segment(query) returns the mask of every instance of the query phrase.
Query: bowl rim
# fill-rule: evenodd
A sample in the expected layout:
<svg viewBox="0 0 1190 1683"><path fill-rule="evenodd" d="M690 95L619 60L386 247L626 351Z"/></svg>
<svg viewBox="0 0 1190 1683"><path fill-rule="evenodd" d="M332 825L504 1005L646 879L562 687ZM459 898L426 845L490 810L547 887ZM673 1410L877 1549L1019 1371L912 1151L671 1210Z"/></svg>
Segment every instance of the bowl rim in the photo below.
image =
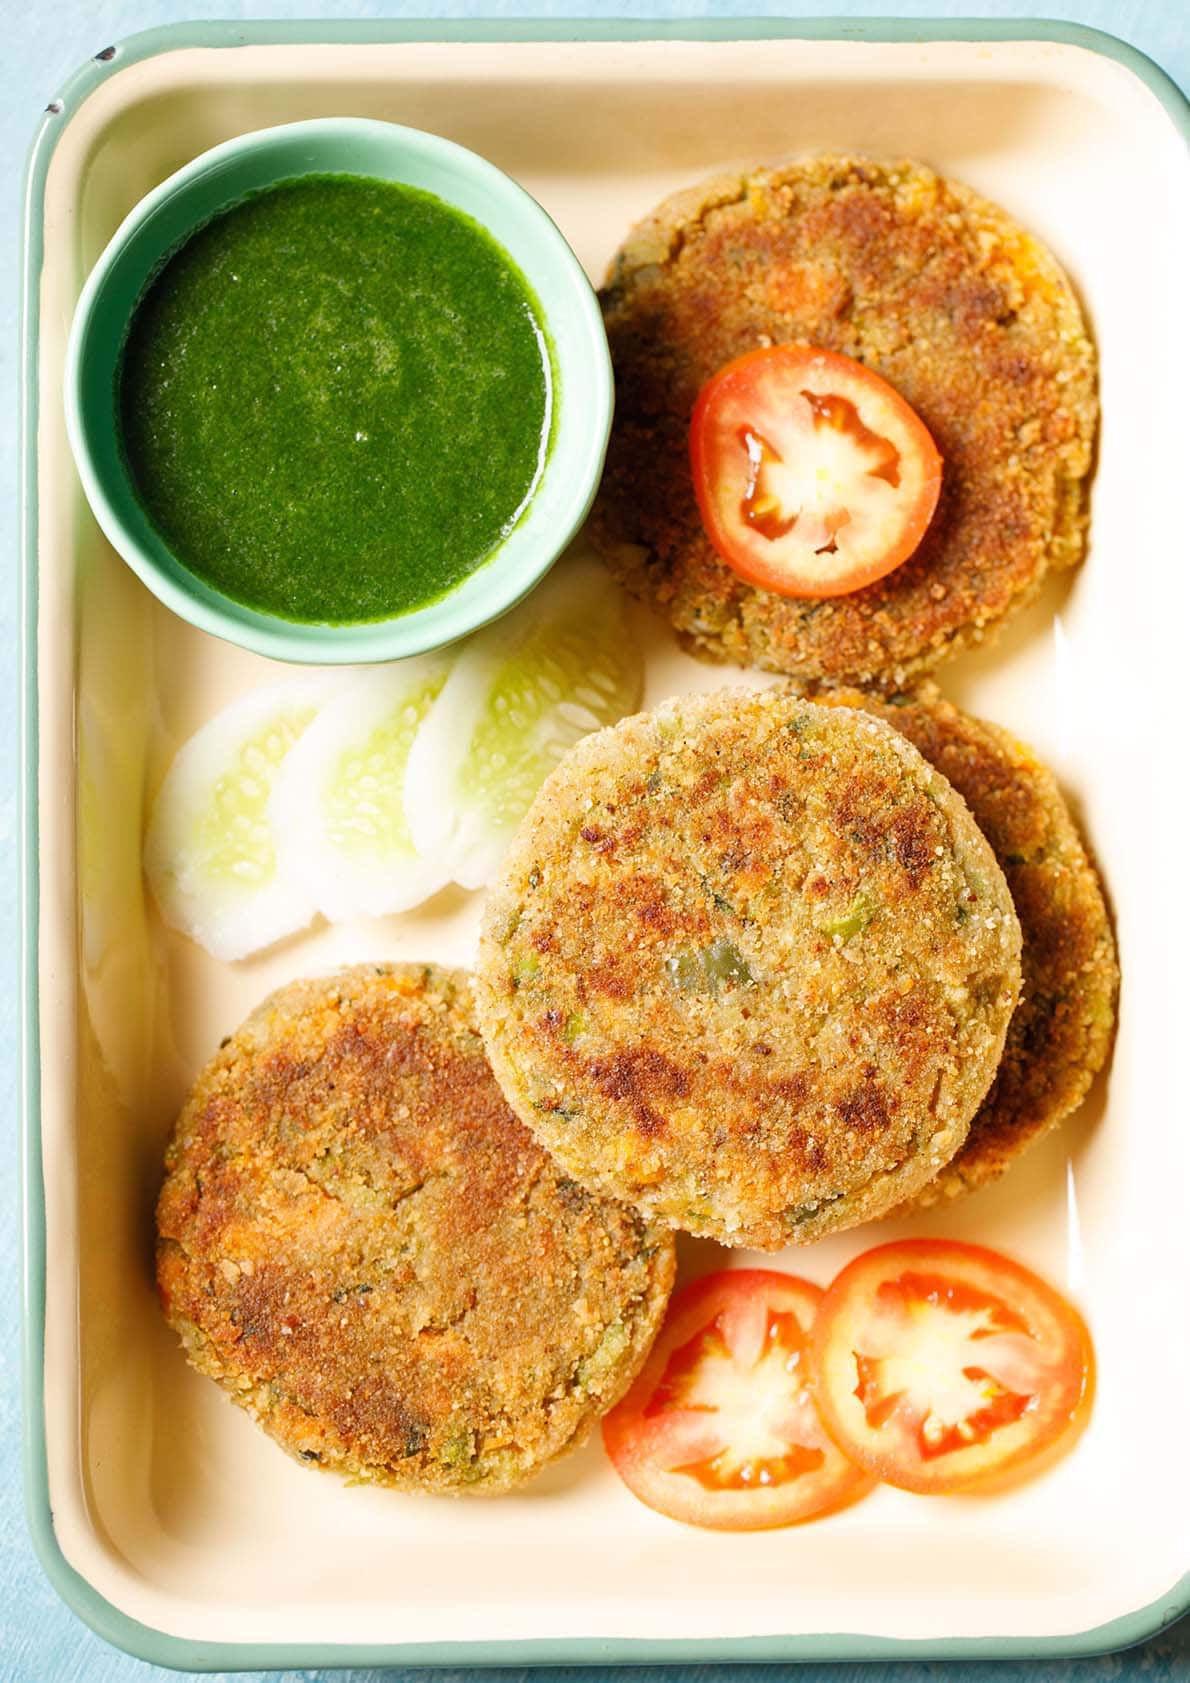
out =
<svg viewBox="0 0 1190 1683"><path fill-rule="evenodd" d="M150 590L171 611L195 627L258 654L296 664L367 664L408 657L445 647L508 612L539 583L581 527L595 498L611 431L614 397L611 361L600 305L592 283L552 216L515 179L479 153L434 132L376 118L337 116L299 120L246 131L199 153L140 198L124 216L87 275L76 302L68 338L63 381L66 431L88 506L110 544ZM95 308L118 260L144 223L161 207L186 193L230 158L297 140L327 141L355 137L381 138L397 149L433 162L452 164L535 232L548 263L564 282L573 304L574 351L565 351L553 317L539 304L554 367L554 390L566 387L566 364L578 353L591 365L583 385L584 429L577 460L569 464L567 488L549 537L532 544L517 543L525 519L546 486L556 454L551 443L541 476L517 524L487 558L444 594L403 614L379 620L343 623L289 620L242 604L200 578L158 537L183 577L166 572L114 507L90 450L83 415L90 359L90 331ZM466 211L497 243L539 297L534 280L479 215ZM315 175L358 172L317 165L277 175L277 182ZM557 433L564 396L555 399L553 430ZM486 585L462 600L467 587L481 577ZM193 222L191 234L211 217L209 213Z"/></svg>

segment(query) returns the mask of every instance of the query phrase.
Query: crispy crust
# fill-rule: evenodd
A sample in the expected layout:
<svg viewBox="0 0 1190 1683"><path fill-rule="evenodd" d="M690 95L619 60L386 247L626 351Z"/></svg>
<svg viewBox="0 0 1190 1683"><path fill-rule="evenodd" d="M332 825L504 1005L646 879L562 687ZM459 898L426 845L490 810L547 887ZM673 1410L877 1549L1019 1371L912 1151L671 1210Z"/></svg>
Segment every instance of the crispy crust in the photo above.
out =
<svg viewBox="0 0 1190 1683"><path fill-rule="evenodd" d="M627 1388L642 1363L664 1313L674 1269L672 1241L630 1209L589 1195L558 1171L511 1114L492 1078L473 1021L466 977L433 966L373 965L287 986L267 999L223 1045L201 1076L177 1124L158 1207L158 1280L163 1305L194 1366L217 1380L289 1453L357 1480L439 1492L505 1491L572 1446Z"/></svg>
<svg viewBox="0 0 1190 1683"><path fill-rule="evenodd" d="M493 1068L514 1110L574 1178L683 1228L733 1244L775 1249L872 1219L915 1192L956 1152L995 1072L1019 985L1019 930L1003 875L961 800L896 731L864 714L814 706L782 690L730 690L678 699L583 740L546 782L519 832L489 901L476 977L477 1012Z"/></svg>
<svg viewBox="0 0 1190 1683"><path fill-rule="evenodd" d="M992 847L1008 882L1022 928L1022 995L1010 1023L1000 1067L961 1150L906 1208L922 1208L955 1198L999 1177L1021 1152L1076 1110L1108 1055L1114 1025L1118 975L1115 945L1102 886L1053 776L1028 749L1002 728L962 713L928 684L891 704L849 689L817 698L853 708L861 706L899 729L962 795Z"/></svg>
<svg viewBox="0 0 1190 1683"><path fill-rule="evenodd" d="M1094 352L1071 286L1051 255L995 206L917 163L823 157L717 178L674 195L630 232L601 295L617 379L616 423L591 535L619 579L671 621L694 654L823 681L896 689L984 635L1034 596L1047 569L1073 566L1083 555L1089 470L1097 417ZM808 342L855 357L888 379L922 416L944 458L943 490L933 523L915 556L886 578L850 595L821 602L788 599L747 585L719 560L702 529L690 484L687 437L691 410L702 383L728 360L761 344Z"/></svg>

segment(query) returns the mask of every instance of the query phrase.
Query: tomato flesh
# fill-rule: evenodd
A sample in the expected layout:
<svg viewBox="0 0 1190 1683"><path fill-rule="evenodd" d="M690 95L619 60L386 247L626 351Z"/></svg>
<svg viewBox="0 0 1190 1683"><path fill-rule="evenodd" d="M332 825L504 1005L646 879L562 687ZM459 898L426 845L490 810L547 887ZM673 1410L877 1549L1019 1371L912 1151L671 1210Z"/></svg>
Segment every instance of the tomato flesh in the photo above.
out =
<svg viewBox="0 0 1190 1683"><path fill-rule="evenodd" d="M925 1494L969 1489L1030 1461L1067 1435L1084 1419L1090 1394L1091 1352L1089 1337L1078 1313L1040 1278L995 1252L954 1242L921 1240L882 1246L859 1257L842 1272L824 1297L814 1332L815 1400L829 1436L852 1460L886 1482Z"/></svg>
<svg viewBox="0 0 1190 1683"><path fill-rule="evenodd" d="M770 1270L736 1270L699 1279L675 1297L660 1336L635 1386L604 1420L604 1441L616 1471L639 1499L668 1517L715 1529L744 1530L789 1525L838 1508L866 1493L875 1481L849 1463L821 1428L810 1394L809 1341L821 1290L808 1282Z"/></svg>
<svg viewBox="0 0 1190 1683"><path fill-rule="evenodd" d="M748 581L789 597L822 597L847 593L886 575L913 554L930 523L941 487L941 460L926 427L905 400L883 379L850 357L805 346L771 346L743 355L719 370L701 390L692 416L690 446L695 491L705 530L722 559Z"/></svg>

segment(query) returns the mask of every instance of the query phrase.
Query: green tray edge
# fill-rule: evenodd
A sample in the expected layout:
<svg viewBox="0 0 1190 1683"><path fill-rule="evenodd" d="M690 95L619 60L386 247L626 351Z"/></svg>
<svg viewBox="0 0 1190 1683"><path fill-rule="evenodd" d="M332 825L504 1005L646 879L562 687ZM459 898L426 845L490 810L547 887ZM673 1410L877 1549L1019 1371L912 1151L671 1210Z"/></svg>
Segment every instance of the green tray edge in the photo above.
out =
<svg viewBox="0 0 1190 1683"><path fill-rule="evenodd" d="M287 1668L526 1666L1043 1658L1083 1657L1127 1648L1160 1633L1190 1611L1190 1570L1153 1603L1090 1630L1057 1637L881 1638L848 1633L707 1639L572 1638L400 1644L226 1643L176 1637L135 1620L112 1604L68 1563L57 1540L50 1503L44 1414L45 1232L40 1121L40 1044L38 1014L38 874L37 467L39 287L43 253L42 198L49 162L64 128L94 89L132 64L172 50L269 44L442 41L716 39L834 39L885 42L1038 40L1074 45L1114 60L1136 75L1160 101L1178 132L1190 144L1190 103L1172 78L1140 50L1104 31L1060 20L755 18L673 20L525 19L230 22L176 23L139 32L81 66L47 107L34 136L26 169L22 223L20 419L20 871L21 945L20 1065L22 1225L22 1373L25 1506L37 1560L60 1597L97 1635L135 1658L168 1668L198 1672Z"/></svg>

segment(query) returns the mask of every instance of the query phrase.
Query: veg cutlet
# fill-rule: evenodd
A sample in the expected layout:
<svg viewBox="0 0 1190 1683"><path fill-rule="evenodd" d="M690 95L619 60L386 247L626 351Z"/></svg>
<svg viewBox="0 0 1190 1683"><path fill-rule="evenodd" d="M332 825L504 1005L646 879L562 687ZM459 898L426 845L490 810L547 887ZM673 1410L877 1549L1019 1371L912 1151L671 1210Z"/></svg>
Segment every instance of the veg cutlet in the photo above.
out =
<svg viewBox="0 0 1190 1683"><path fill-rule="evenodd" d="M197 1369L215 1379L291 1454L359 1481L439 1492L504 1492L577 1443L630 1385L661 1322L674 1272L673 1241L634 1210L586 1191L552 1163L508 1109L490 1072L473 1019L468 983L461 974L430 966L370 965L285 987L266 1000L224 1044L200 1077L177 1122L158 1208L158 1282L165 1311Z"/></svg>
<svg viewBox="0 0 1190 1683"><path fill-rule="evenodd" d="M1047 571L1076 565L1085 548L1086 494L1097 417L1094 352L1072 288L1052 255L998 207L919 164L831 156L721 176L671 196L632 230L613 265L602 299L616 377L616 421L591 533L621 582L670 621L696 655L790 674L805 682L854 682L894 691L984 635L1034 597ZM793 599L748 584L720 559L699 521L688 459L688 434L694 402L707 379L737 355L771 344L808 344L857 359L887 380L921 417L943 457L942 497L917 553L887 576L853 593L824 600Z"/></svg>
<svg viewBox="0 0 1190 1683"><path fill-rule="evenodd" d="M489 900L476 975L477 1012L492 1065L511 1106L567 1173L591 1189L626 1200L671 1225L736 1245L775 1249L859 1224L916 1194L958 1150L995 1073L1019 986L1020 931L1001 869L962 801L901 734L865 713L813 705L784 690L733 689L678 698L582 740L545 783L516 837Z"/></svg>
<svg viewBox="0 0 1190 1683"><path fill-rule="evenodd" d="M1009 1027L1000 1067L961 1150L912 1200L917 1208L949 1200L997 1178L1022 1151L1075 1111L1106 1059L1112 1035L1118 978L1115 945L1102 887L1054 777L1027 748L1002 728L960 712L930 684L889 704L847 689L817 699L870 711L900 730L963 797L996 855L1008 883L1022 929L1022 993Z"/></svg>

